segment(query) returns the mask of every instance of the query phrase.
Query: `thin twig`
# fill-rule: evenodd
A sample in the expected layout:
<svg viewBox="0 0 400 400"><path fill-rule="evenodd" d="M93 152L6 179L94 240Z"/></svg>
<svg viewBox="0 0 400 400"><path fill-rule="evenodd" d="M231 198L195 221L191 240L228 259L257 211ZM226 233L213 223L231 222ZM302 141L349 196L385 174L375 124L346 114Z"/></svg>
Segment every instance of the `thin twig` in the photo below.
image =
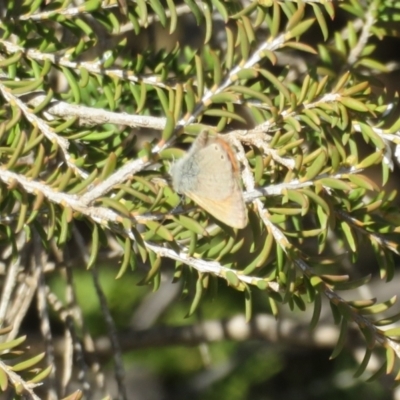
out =
<svg viewBox="0 0 400 400"><path fill-rule="evenodd" d="M78 353L81 351L79 341L76 334L72 319L69 315L69 312L65 308L62 303L52 291L47 286L46 290L47 300L49 304L65 325L64 337L63 342L64 343L62 355L62 376L60 380L60 388L62 395L64 395L71 380L74 363L74 352L75 348Z"/></svg>
<svg viewBox="0 0 400 400"><path fill-rule="evenodd" d="M14 250L11 245L9 251L10 251L11 261L10 266L7 271L6 279L3 287L0 305L0 328L4 325L9 308L12 293L16 285L18 276L21 266L21 254L24 253L23 249L26 245L26 236L24 232L21 232L17 237L15 245L19 255L15 259L12 254ZM7 257L7 253L2 256Z"/></svg>
<svg viewBox="0 0 400 400"><path fill-rule="evenodd" d="M0 362L0 368L2 369L14 386L25 391L24 395L29 396L28 399L37 400L42 400L34 393L33 389L36 387L41 385L40 383L38 384L34 384L26 382L25 380L21 378L18 374L11 370L7 364L5 364L1 359Z"/></svg>
<svg viewBox="0 0 400 400"><path fill-rule="evenodd" d="M83 337L82 339L83 343L83 351L86 352L92 353L90 365L91 370L95 376L96 384L100 391L102 391L104 396L106 396L105 389L105 376L101 371L101 367L95 355L95 348L94 341L86 326L82 312L82 308L79 306L73 283L73 272L72 268L68 267L67 272L68 286L70 287L68 296L71 298L72 312L74 316L74 320L80 330ZM80 231L79 231L74 224L73 230L73 234L78 246L81 246L84 240ZM80 254L84 257L83 260L86 264L88 261L87 252L82 248ZM86 397L89 399L93 396L93 390L86 393Z"/></svg>
<svg viewBox="0 0 400 400"><path fill-rule="evenodd" d="M37 301L38 313L40 321L40 327L46 351L46 360L47 364L53 366L47 380L49 386L48 391L48 400L54 400L58 399L56 385L56 365L55 361L53 340L51 330L47 303L46 298L46 287L44 273L44 267L47 258L42 245L41 240L37 232L35 232L33 237L34 245L34 268L39 271L39 283L37 293Z"/></svg>
<svg viewBox="0 0 400 400"><path fill-rule="evenodd" d="M0 309L0 326L3 326L6 318L6 314L8 310L11 297L14 288L16 284L19 270L21 266L20 263L21 259L19 255L13 262L11 262L10 266L7 271L6 279L4 284L1 298Z"/></svg>
<svg viewBox="0 0 400 400"><path fill-rule="evenodd" d="M31 305L39 283L40 275L40 270L36 269L37 270L32 270L26 275L24 279L19 285L16 291L15 297L11 307L7 311L7 319L12 321L12 330L8 334L6 340L8 341L14 339L17 335L19 331L21 325Z"/></svg>
<svg viewBox="0 0 400 400"><path fill-rule="evenodd" d="M108 335L110 339L112 345L113 351L113 357L115 365L115 377L118 387L118 398L121 400L128 400L127 390L125 382L125 371L123 363L122 353L118 338L117 330L113 319L109 310L106 298L100 284L97 270L94 265L91 269L95 289L99 300L102 313L108 329Z"/></svg>
<svg viewBox="0 0 400 400"><path fill-rule="evenodd" d="M165 127L166 123L166 118L141 115L137 115L118 112L113 112L102 109L80 105L71 104L63 101L56 100L52 100L45 109L45 112L58 117L64 118L77 117L81 124L90 126L108 123L137 128L148 128L162 131ZM29 105L36 106L42 103L46 96L41 92L33 92L19 97L25 100Z"/></svg>
<svg viewBox="0 0 400 400"><path fill-rule="evenodd" d="M6 86L4 86L0 81L0 92L7 101L12 104L16 104L25 116L28 121L34 126L37 126L42 133L53 143L56 143L61 151L63 157L69 168L71 168L76 174L84 179L88 176L88 174L76 166L72 159L72 158L68 151L69 144L68 140L55 133L53 129L46 122L31 111L24 102L21 101L18 97L13 95Z"/></svg>

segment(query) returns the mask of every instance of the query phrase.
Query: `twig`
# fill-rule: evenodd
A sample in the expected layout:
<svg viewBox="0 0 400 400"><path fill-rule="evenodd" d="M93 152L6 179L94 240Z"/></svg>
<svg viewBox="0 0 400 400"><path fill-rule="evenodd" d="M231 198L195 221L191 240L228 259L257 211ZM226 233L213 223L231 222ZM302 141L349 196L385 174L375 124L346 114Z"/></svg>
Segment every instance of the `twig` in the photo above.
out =
<svg viewBox="0 0 400 400"><path fill-rule="evenodd" d="M33 388L34 388L41 385L39 382L39 384L35 384L29 383L27 382L23 379L16 373L11 370L8 365L7 365L2 361L0 359L0 368L2 369L14 386L20 389L22 388L25 392L25 396L28 395L30 399L37 400L42 400L33 392Z"/></svg>
<svg viewBox="0 0 400 400"><path fill-rule="evenodd" d="M84 358L83 352L89 352L93 354L91 358L90 367L95 377L97 386L103 393L106 397L105 388L105 379L104 375L101 371L100 365L95 355L95 348L94 341L87 329L85 325L84 318L82 314L82 310L78 303L73 283L73 270L68 265L67 270L67 278L69 289L68 297L70 298L72 313L73 313L75 322L82 333L83 339L83 347L81 356L82 362L86 361ZM84 241L84 240L79 230L78 230L74 224L73 230L74 238L80 238L76 241L80 247ZM88 261L87 256L87 252L82 248L80 254L84 257L83 260L86 264ZM93 395L93 390L87 390L85 394L89 400Z"/></svg>
<svg viewBox="0 0 400 400"><path fill-rule="evenodd" d="M71 61L68 56L61 56L50 53L44 53L34 49L27 49L6 40L0 39L0 44L2 44L9 53L14 54L20 52L24 53L25 56L31 59L39 61L50 61L52 64L74 69L79 71L79 68L83 68L91 73L103 76L108 76L112 78L117 78L126 80L135 83L144 83L155 87L166 88L170 88L170 85L162 82L158 76L137 75L132 72L121 69L111 69L103 68L103 63L101 60L97 61Z"/></svg>
<svg viewBox="0 0 400 400"><path fill-rule="evenodd" d="M20 263L21 259L19 255L11 264L8 270L2 293L0 307L0 326L3 326L5 321L6 315L8 311L10 301L13 290L16 284L17 280L18 273L21 266Z"/></svg>
<svg viewBox="0 0 400 400"><path fill-rule="evenodd" d="M69 310L65 309L62 303L55 294L51 292L49 288L46 288L47 300L49 304L59 317L65 324L64 341L62 356L63 364L61 382L61 392L64 394L71 380L74 363L74 351L81 355L82 351L81 345L77 336L71 315ZM82 360L78 355L78 362ZM84 391L89 388L84 387Z"/></svg>
<svg viewBox="0 0 400 400"><path fill-rule="evenodd" d="M37 126L42 133L53 143L56 143L60 149L64 159L67 164L75 173L83 178L87 178L88 174L77 167L73 161L68 151L69 143L67 139L63 138L55 133L53 129L42 119L35 114L31 112L29 108L16 96L14 96L0 81L0 91L4 98L11 104L15 104L20 109L27 119L33 126Z"/></svg>
<svg viewBox="0 0 400 400"><path fill-rule="evenodd" d="M38 287L37 294L37 301L38 313L40 321L40 327L46 351L46 360L47 364L52 366L50 374L47 379L49 384L48 393L48 399L53 400L58 399L57 393L55 376L56 370L56 366L54 354L54 348L49 318L48 309L46 298L46 288L44 274L44 267L47 258L43 249L40 238L36 231L33 238L34 244L34 270L39 271Z"/></svg>
<svg viewBox="0 0 400 400"><path fill-rule="evenodd" d="M77 368L79 368L78 379L83 388L85 397L90 398L92 391L91 384L89 381L88 370L89 368L84 356L84 350L81 339L78 335L75 325L75 310L79 308L78 302L76 296L74 285L73 269L67 259L65 270L66 272L66 319L65 319L71 335L73 346L74 358ZM71 377L72 373L73 365L71 365ZM68 359L72 361L72 358Z"/></svg>
<svg viewBox="0 0 400 400"><path fill-rule="evenodd" d="M118 112L113 112L102 109L72 104L63 101L53 100L47 105L45 112L55 116L64 118L75 117L79 118L81 124L88 125L98 125L108 123L119 125L141 128L149 128L162 131L165 128L166 118L140 115L135 115ZM29 105L35 106L40 105L46 96L42 93L33 92L19 97L25 100Z"/></svg>
<svg viewBox="0 0 400 400"><path fill-rule="evenodd" d="M91 269L94 284L95 288L100 304L101 309L108 329L108 335L110 339L112 345L113 351L113 357L115 365L115 377L117 382L118 388L118 395L120 400L127 400L128 398L126 386L125 381L125 372L123 363L122 354L121 348L118 339L117 330L109 309L106 298L100 284L97 271L94 265Z"/></svg>
<svg viewBox="0 0 400 400"><path fill-rule="evenodd" d="M347 58L347 65L342 68L348 69L352 67L354 63L358 60L361 54L368 42L368 40L371 35L371 28L375 25L376 21L376 13L377 11L376 6L376 2L372 1L369 6L361 25L361 32L359 36L357 44L351 48L349 54Z"/></svg>

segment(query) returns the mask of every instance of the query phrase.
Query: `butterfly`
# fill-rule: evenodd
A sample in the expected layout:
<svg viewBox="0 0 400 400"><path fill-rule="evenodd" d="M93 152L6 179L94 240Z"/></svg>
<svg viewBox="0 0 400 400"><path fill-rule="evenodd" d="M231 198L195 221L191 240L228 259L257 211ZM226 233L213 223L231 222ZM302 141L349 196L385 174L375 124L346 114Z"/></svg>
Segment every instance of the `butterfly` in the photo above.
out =
<svg viewBox="0 0 400 400"><path fill-rule="evenodd" d="M241 188L239 184L239 167L233 149L225 140L217 137L210 137L207 131L203 131L198 136L185 156L176 162L172 167L170 171L173 187L178 193L186 195L214 217L229 226L236 228L244 228L248 222L247 212Z"/></svg>

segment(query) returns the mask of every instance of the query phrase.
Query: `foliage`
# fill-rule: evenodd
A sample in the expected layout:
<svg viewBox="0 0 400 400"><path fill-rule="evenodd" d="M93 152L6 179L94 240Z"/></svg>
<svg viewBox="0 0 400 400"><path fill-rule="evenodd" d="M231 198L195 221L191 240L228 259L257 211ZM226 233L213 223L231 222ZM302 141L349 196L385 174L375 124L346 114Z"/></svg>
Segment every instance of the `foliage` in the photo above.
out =
<svg viewBox="0 0 400 400"><path fill-rule="evenodd" d="M399 34L400 2L383 0L303 1L260 0L254 1L186 0L179 4L170 0L110 1L89 0L76 7L72 1L49 2L26 0L21 4L11 0L1 11L0 145L2 166L0 170L0 242L7 273L0 308L0 320L12 324L15 336L29 307L36 297L43 335L50 344L49 306L65 325L67 341L77 343L77 337L88 335L75 298L73 256L84 261L91 272L113 348L120 396L124 397L121 353L114 324L97 274L97 264L111 255L120 257L120 270L114 275L122 280L129 267L142 277L141 284L159 289L166 260L174 260L174 281L182 283L182 292L192 299L187 315L194 315L204 297L210 296L217 278L242 294L247 321L252 320L253 298L259 290L267 296L272 314L279 319L278 309L312 309L311 327L317 327L324 297L341 332L331 358L342 352L350 325L355 322L365 339L365 357L355 374L365 373L372 355L383 348L385 354L375 376L398 372L400 329L391 325L400 320L400 314L379 316L395 304L394 297L379 304L376 299L347 300L338 292L363 287L370 280L345 265L354 265L364 248L373 249L381 279L391 280L395 272L394 255L399 254L399 212L395 204L396 193L382 190L391 178L400 143L397 97L377 79L391 67L374 56L381 40ZM180 144L189 142L205 128L228 139L238 153L250 223L243 231L224 226L187 199L179 206L180 198L169 185L168 169L175 158L182 156ZM65 265L66 303L62 304L47 284ZM166 36L171 35L170 47L159 48L146 36L154 25ZM54 365L51 346L46 348L47 363ZM158 141L146 141L146 134L157 132ZM381 183L370 176L379 166ZM343 28L337 25L338 14L347 22ZM189 43L188 29L197 33ZM71 376L62 383L65 391ZM172 42L180 33L182 41ZM8 371L0 365L1 375Z"/></svg>

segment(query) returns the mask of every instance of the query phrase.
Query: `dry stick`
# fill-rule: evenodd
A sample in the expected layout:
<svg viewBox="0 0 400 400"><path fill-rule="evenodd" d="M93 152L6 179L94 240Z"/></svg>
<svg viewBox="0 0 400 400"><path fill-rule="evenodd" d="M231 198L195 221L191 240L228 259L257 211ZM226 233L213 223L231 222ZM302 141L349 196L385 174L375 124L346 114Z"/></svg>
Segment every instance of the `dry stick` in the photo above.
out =
<svg viewBox="0 0 400 400"><path fill-rule="evenodd" d="M90 204L98 198L104 195L113 189L116 185L121 183L128 179L131 176L137 173L145 168L151 164L150 160L144 159L139 158L139 159L128 162L115 172L103 181L80 197L80 201L86 205Z"/></svg>
<svg viewBox="0 0 400 400"><path fill-rule="evenodd" d="M55 294L51 292L50 288L46 285L46 291L47 301L57 315L64 324L64 343L61 355L62 365L61 369L62 373L60 380L60 392L61 396L65 395L68 385L71 380L74 362L74 340L77 336L75 333L75 327L68 315L68 311L64 307L63 302L60 301ZM64 266L64 254L52 239L50 243L53 256L57 265ZM78 353L80 350L80 344L78 340L76 346Z"/></svg>
<svg viewBox="0 0 400 400"><path fill-rule="evenodd" d="M67 318L66 320L71 327L71 331L73 342L74 354L74 358L79 369L78 377L81 387L83 387L85 397L89 399L92 391L88 373L88 367L84 355L84 349L79 336L76 331L75 324L75 314L74 310L78 307L74 286L73 270L72 269L69 262L66 262L66 269L65 267L67 281L66 284ZM73 368L72 364L71 368Z"/></svg>
<svg viewBox="0 0 400 400"><path fill-rule="evenodd" d="M28 285L28 296L24 297L23 301L19 302L17 296L17 301L13 303L13 308L15 308L15 318L8 318L13 324L13 328L4 339L6 341L12 340L18 332L21 322L26 313L31 302L37 286L39 275L39 271L34 271L33 285ZM15 262L10 267L3 290L1 305L5 310L1 311L10 315L10 310L9 305L12 291L15 285L19 270L21 257L25 243L25 235L20 235L17 246L20 254ZM33 391L33 388L41 384L32 384L27 382L21 377L10 369L4 362L0 360L0 367L4 372L15 387L24 391L26 396L34 400L41 400ZM2 323L6 319L6 315L4 313L1 321Z"/></svg>
<svg viewBox="0 0 400 400"><path fill-rule="evenodd" d="M122 354L121 348L118 339L117 330L109 309L106 298L100 284L97 271L95 265L91 269L94 284L95 288L100 304L105 321L108 329L108 333L110 338L113 350L113 357L115 365L115 377L117 382L118 388L118 398L121 400L126 400L128 399L126 387L125 382L125 372L123 363Z"/></svg>
<svg viewBox="0 0 400 400"><path fill-rule="evenodd" d="M358 61L361 56L361 54L368 42L368 40L371 35L371 30L376 22L376 16L375 16L377 12L376 7L376 2L371 2L367 12L364 19L361 24L361 33L358 38L358 41L356 45L351 47L347 61L348 62L343 64L342 70L346 71L352 67L354 63Z"/></svg>
<svg viewBox="0 0 400 400"><path fill-rule="evenodd" d="M169 89L170 86L160 81L160 77L156 76L138 75L122 69L104 69L102 61L72 61L68 55L62 56L61 57L53 53L44 53L35 49L28 49L6 40L0 39L0 42L9 54L22 53L27 57L34 60L41 61L49 60L52 64L78 70L82 67L91 73L103 76L108 76L111 78L118 78L137 83L144 83L152 86Z"/></svg>
<svg viewBox="0 0 400 400"><path fill-rule="evenodd" d="M61 353L64 359L65 368L63 370L64 374L62 380L62 388L65 393L68 383L70 382L74 365L74 358L73 356L74 352L80 356L75 357L80 365L81 371L87 371L84 354L87 351L91 352L92 349L84 349L81 344L75 329L74 323L74 319L71 315L71 310L65 309L62 303L52 291L47 286L47 296L49 303L65 324L67 328L65 334L66 339L64 339ZM82 372L78 377L82 385L85 396L88 398L92 397L93 392L88 381L82 379ZM104 378L103 375L101 379L97 377L97 380L101 380L104 387ZM95 371L96 375L102 375L102 374ZM93 358L92 352L90 357ZM86 372L83 376L87 376Z"/></svg>
<svg viewBox="0 0 400 400"><path fill-rule="evenodd" d="M68 384L71 378L74 364L73 359L74 348L78 354L83 354L77 358L82 363L87 360L83 355L85 352L90 354L92 369L96 377L97 386L104 392L104 376L100 370L100 367L97 359L95 359L94 352L94 342L88 333L85 333L84 344L83 348L75 332L74 324L72 322L71 324L72 318L69 314L71 310L67 311L55 294L51 292L48 286L46 290L48 300L61 319L68 327L65 332L66 339L63 340L62 350L61 354L64 360L62 384L63 395L64 395ZM90 399L93 394L89 384L86 380L82 385L86 398ZM78 322L78 325L84 329L82 319L81 311L79 307L75 307L73 314L77 315L76 309L79 309L79 317L75 317L74 320ZM88 369L81 366L81 371ZM82 378L80 373L79 379L82 383Z"/></svg>
<svg viewBox="0 0 400 400"><path fill-rule="evenodd" d="M39 12L32 14L26 14L18 17L21 20L27 20L42 21L46 20L55 16L62 15L66 17L71 17L89 13L88 12L83 4L82 6L55 9L55 10ZM144 26L146 23L146 27L155 22L161 21L157 14L150 14L145 22L140 19L137 21L140 26ZM177 16L187 14L192 12L189 6L185 4L175 5L175 12ZM134 30L134 25L130 22L124 25L120 26L118 32L115 32L119 35L123 33L128 32ZM111 4L108 2L104 2L101 6L102 9L117 8L118 4L117 3ZM171 18L171 11L166 8L165 13L166 18ZM199 6L203 6L201 2L197 2Z"/></svg>
<svg viewBox="0 0 400 400"><path fill-rule="evenodd" d="M38 281L39 283L37 291L37 301L38 313L40 321L40 328L44 342L47 364L51 365L52 367L51 371L47 379L49 386L47 394L49 400L54 400L58 399L56 385L56 381L55 377L56 367L54 353L54 349L50 325L48 309L46 298L46 292L44 272L44 265L46 264L47 258L46 253L45 253L39 236L37 232L34 232L33 242L34 240L34 269L39 271L39 277Z"/></svg>
<svg viewBox="0 0 400 400"><path fill-rule="evenodd" d="M12 328L11 332L7 336L7 341L14 339L17 335L22 322L32 302L38 286L39 285L40 271L35 269L33 272L31 270L31 275L26 275L24 280L19 286L16 292L15 299L11 307L8 311L7 319L12 322Z"/></svg>
<svg viewBox="0 0 400 400"><path fill-rule="evenodd" d="M7 271L6 279L4 284L1 298L0 309L0 327L2 327L5 321L6 315L9 308L10 301L13 290L16 284L17 280L18 273L21 266L20 264L21 258L19 255L11 264Z"/></svg>
<svg viewBox="0 0 400 400"><path fill-rule="evenodd" d="M31 304L37 288L39 280L39 271L33 268L33 262L30 262L30 268L24 276L19 272L18 276L24 277L15 290L13 301L7 307L5 320L12 322L12 328L6 337L0 338L3 341L9 341L14 339L17 335L21 324ZM25 241L26 239L25 234L21 233L17 240L17 248L20 259L21 266L29 263L25 249ZM13 271L12 275L17 271ZM11 279L17 279L15 277Z"/></svg>
<svg viewBox="0 0 400 400"><path fill-rule="evenodd" d="M81 307L79 307L73 283L73 271L71 268L67 268L67 277L69 289L68 297L70 298L73 305L72 312L76 323L83 335L83 342L82 357L84 356L83 352L88 352L94 354L95 348L93 339L87 329L85 325ZM91 358L90 367L95 377L97 387L102 391L104 396L106 396L105 389L105 379L104 375L101 371L101 367L94 355ZM73 229L73 234L75 238L79 238L79 243L83 243L84 241L80 232L74 224ZM87 393L88 400L92 397L93 393ZM87 261L87 259L83 261Z"/></svg>
<svg viewBox="0 0 400 400"><path fill-rule="evenodd" d="M68 278L69 276L70 268L66 267L67 281L67 300L69 303L69 309L65 308L62 302L58 299L56 295L50 291L49 287L46 287L47 300L53 309L64 323L66 328L64 334L66 343L63 347L62 357L63 363L61 383L61 387L62 395L64 395L71 380L73 370L75 363L74 358L80 369L78 376L78 378L85 394L88 399L91 394L91 388L86 373L87 368L83 354L84 351L75 328L73 313L69 294L71 291L70 287L73 286L72 277ZM63 254L58 248L54 246L53 251L56 261L60 264L65 264ZM72 303L76 306L76 300Z"/></svg>
<svg viewBox="0 0 400 400"><path fill-rule="evenodd" d="M140 115L135 115L118 112L109 111L102 109L80 105L70 104L66 102L57 100L53 100L45 107L45 112L52 115L63 118L78 117L82 125L98 125L108 123L138 128L146 128L158 130L164 129L166 122L166 118ZM28 104L35 107L42 103L45 100L46 96L43 92L35 92L20 96L20 98L26 100Z"/></svg>
<svg viewBox="0 0 400 400"><path fill-rule="evenodd" d="M40 383L36 384L28 383L24 380L16 373L11 370L9 366L2 361L0 359L0 368L4 371L8 378L12 383L14 387L16 387L20 390L22 389L21 388L26 392L22 394L25 396L24 399L42 400L33 392L33 388L34 388L41 385Z"/></svg>
<svg viewBox="0 0 400 400"><path fill-rule="evenodd" d="M11 262L10 266L7 271L6 281L3 287L2 295L0 305L0 327L2 327L5 321L7 313L9 312L9 307L11 296L17 282L18 273L21 266L21 255L26 244L26 236L24 232L22 232L17 236L16 243L16 248L18 252L18 256L14 261L12 255L14 250L11 244L4 252L3 255L4 258L11 257Z"/></svg>
<svg viewBox="0 0 400 400"><path fill-rule="evenodd" d="M47 300L49 304L62 321L64 322L65 326L62 356L63 364L61 381L60 383L62 396L64 395L71 379L74 362L74 347L79 352L79 348L80 344L75 333L74 327L72 319L68 314L68 311L64 307L62 303L54 293L53 294L47 286L46 288Z"/></svg>
<svg viewBox="0 0 400 400"><path fill-rule="evenodd" d="M94 222L101 223L108 221L121 222L122 218L114 211L105 207L91 207L81 200L83 199L77 195L73 195L61 192L58 192L48 185L38 181L31 180L26 177L0 167L0 180L7 184L11 184L17 182L23 187L26 192L34 194L42 193L50 202L61 205L64 207L69 207L75 211L79 211L91 218Z"/></svg>
<svg viewBox="0 0 400 400"><path fill-rule="evenodd" d="M19 20L25 20L42 21L50 18L56 16L61 16L70 17L77 16L81 14L87 14L88 12L85 5L80 5L80 6L64 8L58 8L48 11L39 12L32 14L27 14L19 16ZM107 1L100 6L104 9L109 8L114 8L118 7L118 3L111 4Z"/></svg>
<svg viewBox="0 0 400 400"><path fill-rule="evenodd" d="M76 166L68 152L69 142L68 140L56 134L52 128L46 122L31 111L24 102L21 101L21 99L13 95L7 87L0 83L0 92L7 101L11 104L16 104L22 112L26 118L34 127L37 126L47 139L53 143L57 144L63 156L65 161L69 168L82 178L86 178L88 174L80 169Z"/></svg>
<svg viewBox="0 0 400 400"><path fill-rule="evenodd" d="M275 282L267 282L262 278L241 274L241 271L235 271L227 267L223 267L218 261L208 261L189 256L185 250L178 252L172 249L145 242L146 248L153 251L153 252L162 257L166 257L183 263L194 268L198 271L204 273L210 273L216 276L226 279L226 275L232 271L238 273L236 275L240 282L252 285L257 285L257 282L261 282L267 286L267 289L278 292L280 288L279 283Z"/></svg>

